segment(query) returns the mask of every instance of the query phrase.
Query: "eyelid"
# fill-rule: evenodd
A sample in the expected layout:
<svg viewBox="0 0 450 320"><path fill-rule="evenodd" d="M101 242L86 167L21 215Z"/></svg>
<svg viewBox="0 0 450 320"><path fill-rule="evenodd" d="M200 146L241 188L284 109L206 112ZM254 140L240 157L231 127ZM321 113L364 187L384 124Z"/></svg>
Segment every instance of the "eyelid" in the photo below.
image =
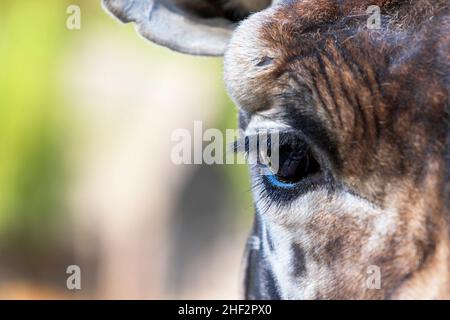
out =
<svg viewBox="0 0 450 320"><path fill-rule="evenodd" d="M246 128L245 129L244 136L250 135L260 131L280 131L293 130L293 127L283 122L279 118L278 112L274 109L270 109L270 110L257 113L251 115L251 118Z"/></svg>
<svg viewBox="0 0 450 320"><path fill-rule="evenodd" d="M288 183L278 180L274 174L268 174L270 175L266 175L267 180L275 187L281 188L284 189L293 189L298 185L295 183Z"/></svg>

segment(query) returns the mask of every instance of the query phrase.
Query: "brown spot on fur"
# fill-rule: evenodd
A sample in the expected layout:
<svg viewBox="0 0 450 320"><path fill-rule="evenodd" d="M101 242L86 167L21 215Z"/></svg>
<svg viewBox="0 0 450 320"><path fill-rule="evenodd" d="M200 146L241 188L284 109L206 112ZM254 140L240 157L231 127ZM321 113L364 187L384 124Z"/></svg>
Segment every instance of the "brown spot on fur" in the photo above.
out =
<svg viewBox="0 0 450 320"><path fill-rule="evenodd" d="M291 247L294 259L294 276L298 278L299 277L304 277L308 274L305 273L307 272L306 265L306 259L304 251L299 245L294 243Z"/></svg>

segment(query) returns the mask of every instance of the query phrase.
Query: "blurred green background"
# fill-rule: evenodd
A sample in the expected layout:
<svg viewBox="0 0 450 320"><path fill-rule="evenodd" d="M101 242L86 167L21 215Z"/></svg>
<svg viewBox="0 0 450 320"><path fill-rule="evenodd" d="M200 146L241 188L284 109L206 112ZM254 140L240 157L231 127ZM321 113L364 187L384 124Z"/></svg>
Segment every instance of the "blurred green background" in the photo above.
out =
<svg viewBox="0 0 450 320"><path fill-rule="evenodd" d="M222 80L222 59L184 56L146 42L135 33L133 26L120 24L104 12L99 1L25 0L2 0L0 7L0 298L212 298L239 298L240 259L251 220L251 202L246 168L242 166L175 166L170 162L171 133L178 128L193 129L194 120L202 120L205 127L236 128L236 110L227 97ZM68 290L66 268L70 265L81 266L82 290ZM81 10L81 30L69 30L66 25L69 5L78 5Z"/></svg>

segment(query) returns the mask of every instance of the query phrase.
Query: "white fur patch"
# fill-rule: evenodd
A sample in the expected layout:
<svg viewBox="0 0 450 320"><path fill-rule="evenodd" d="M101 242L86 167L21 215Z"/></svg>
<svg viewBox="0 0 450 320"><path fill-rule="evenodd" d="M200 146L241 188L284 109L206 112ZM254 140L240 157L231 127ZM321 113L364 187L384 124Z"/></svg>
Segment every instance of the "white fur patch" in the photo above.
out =
<svg viewBox="0 0 450 320"><path fill-rule="evenodd" d="M272 109L267 111L256 113L258 114L253 114L251 119L245 131L245 135L247 136L258 133L260 131L265 131L263 130L272 131L285 131L291 129L292 127L279 121L272 120L275 112L277 112Z"/></svg>
<svg viewBox="0 0 450 320"><path fill-rule="evenodd" d="M315 220L326 223L328 215L332 215L336 218L350 218L360 228L362 233L370 232L369 239L361 249L369 254L383 246L387 234L394 232L396 228L394 223L396 212L378 208L368 201L344 191L330 196L327 190L323 188L301 195L293 202L280 206L270 203L269 198L265 197L262 184L254 190L256 198L261 200L256 203L257 208L261 215L275 247L273 251L267 252L265 254L277 281L283 299L316 299L318 292L326 291L336 275L330 272L329 266L308 258L308 253L321 248L326 245L319 236L307 228L309 222L314 224ZM293 243L299 245L305 253L306 278L299 278L294 276L294 269L296 262L292 247ZM355 267L355 280L358 286L364 285L365 274ZM332 231L333 225L318 226Z"/></svg>

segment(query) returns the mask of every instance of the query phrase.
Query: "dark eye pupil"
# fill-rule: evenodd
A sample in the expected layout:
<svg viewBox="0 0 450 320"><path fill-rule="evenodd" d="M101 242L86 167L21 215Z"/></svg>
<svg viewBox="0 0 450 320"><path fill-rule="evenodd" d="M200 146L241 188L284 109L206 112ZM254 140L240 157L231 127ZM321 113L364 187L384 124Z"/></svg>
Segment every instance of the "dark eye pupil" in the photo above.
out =
<svg viewBox="0 0 450 320"><path fill-rule="evenodd" d="M280 180L284 182L295 183L311 175L317 174L320 170L320 165L316 160L310 148L304 143L299 142L298 144L289 144L280 146L279 161L279 168L275 175Z"/></svg>

